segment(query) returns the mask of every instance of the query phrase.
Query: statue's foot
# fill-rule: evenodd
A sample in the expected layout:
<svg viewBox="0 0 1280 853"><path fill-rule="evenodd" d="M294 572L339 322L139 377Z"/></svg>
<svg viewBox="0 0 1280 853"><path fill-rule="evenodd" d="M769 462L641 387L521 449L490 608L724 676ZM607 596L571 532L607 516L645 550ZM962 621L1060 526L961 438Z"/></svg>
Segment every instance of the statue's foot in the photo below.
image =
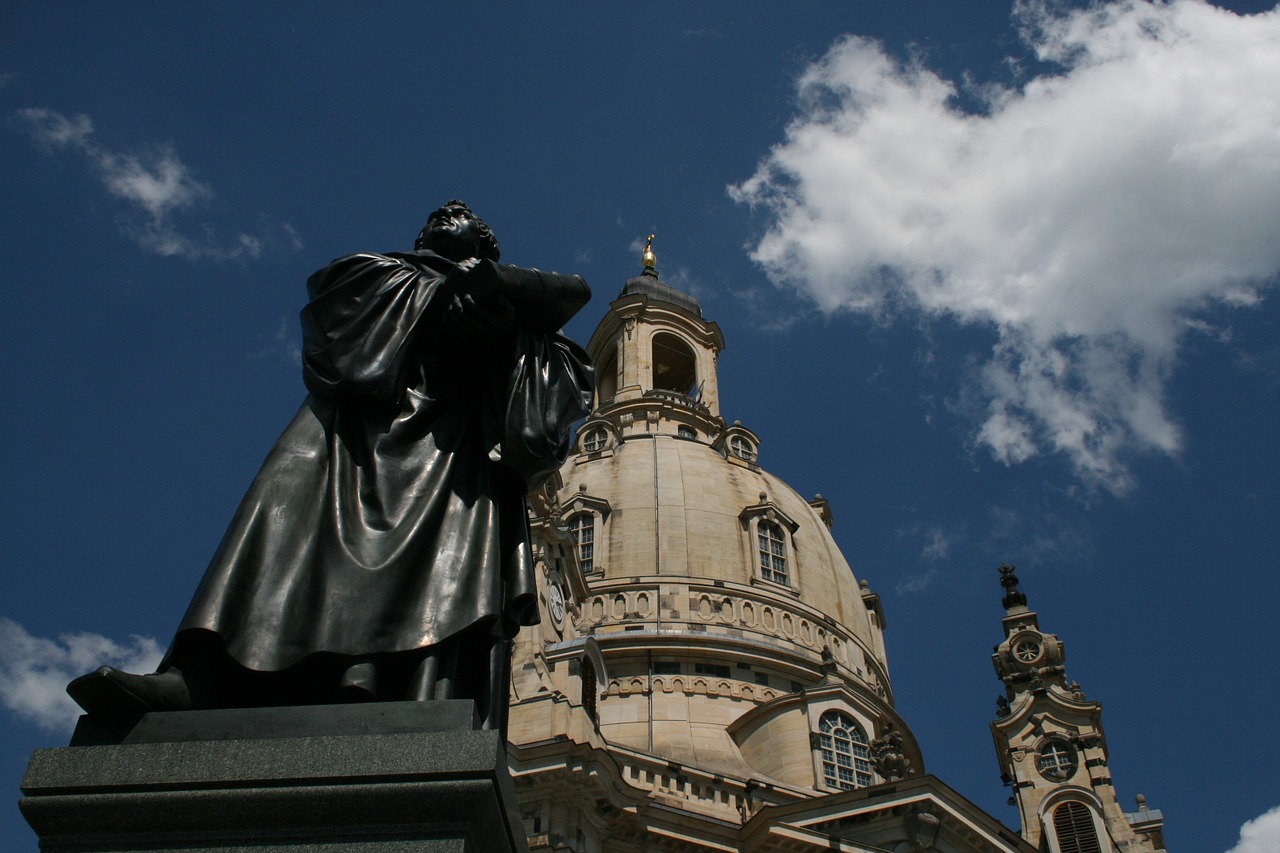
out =
<svg viewBox="0 0 1280 853"><path fill-rule="evenodd" d="M355 703L372 701L376 698L377 686L377 673L375 665L369 661L348 667L339 683L339 695L342 702Z"/></svg>
<svg viewBox="0 0 1280 853"><path fill-rule="evenodd" d="M138 717L151 711L173 711L190 710L192 706L191 694L183 674L175 667L156 674L136 675L105 666L92 673L73 680L66 688L69 695L89 714L113 717Z"/></svg>

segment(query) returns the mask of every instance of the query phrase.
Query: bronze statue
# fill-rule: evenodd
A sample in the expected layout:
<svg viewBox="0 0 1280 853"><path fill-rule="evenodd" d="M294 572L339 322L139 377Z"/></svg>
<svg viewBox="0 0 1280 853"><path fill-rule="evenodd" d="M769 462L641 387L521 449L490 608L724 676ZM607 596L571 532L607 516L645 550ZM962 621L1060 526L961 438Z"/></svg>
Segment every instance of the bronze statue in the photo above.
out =
<svg viewBox="0 0 1280 853"><path fill-rule="evenodd" d="M520 626L538 622L524 497L559 467L567 452L569 424L588 413L594 378L585 351L557 331L591 296L583 279L498 264L499 246L490 229L462 201L450 201L430 215L412 253L354 254L337 259L308 279L309 303L302 313L305 382L311 394L271 451L231 523L156 674L135 675L104 667L71 683L67 692L92 715L138 716L148 711L380 700L474 698L485 728L505 728L510 641Z"/></svg>

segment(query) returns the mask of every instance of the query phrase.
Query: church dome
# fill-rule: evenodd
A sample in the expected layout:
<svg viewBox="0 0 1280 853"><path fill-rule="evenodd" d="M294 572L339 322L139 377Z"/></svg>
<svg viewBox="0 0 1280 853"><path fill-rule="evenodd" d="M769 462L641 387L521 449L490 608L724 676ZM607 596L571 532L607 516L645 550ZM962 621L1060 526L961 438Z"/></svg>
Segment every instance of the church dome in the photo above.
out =
<svg viewBox="0 0 1280 853"><path fill-rule="evenodd" d="M595 535L591 573L603 581L625 580L638 574L691 578L757 588L814 614L801 635L797 624L789 632L820 654L815 632L832 622L851 635L868 655L878 657L876 632L853 574L822 517L830 512L820 497L812 504L757 463L759 442L742 426L727 427L725 440L679 434L680 412L662 413L642 436L622 434L604 424L608 410L596 412L588 429L581 432L575 454L562 470L562 503L571 518L595 505L608 508ZM604 430L603 443L592 437L593 430Z"/></svg>
<svg viewBox="0 0 1280 853"><path fill-rule="evenodd" d="M878 598L858 582L830 533L831 510L820 496L807 500L761 465L761 439L748 428L720 417L715 363L725 343L717 325L705 319L696 300L661 281L650 251L643 274L628 281L587 345L598 371L596 407L581 428L552 500L558 525L571 535L584 581L576 628L597 643L608 676L600 686L599 730L609 742L717 772L816 790L862 787L877 777L868 752L875 737L893 731L907 762L920 766L918 748L893 708L882 636L884 621ZM813 744L823 742L819 721L850 744L849 773L816 755Z"/></svg>

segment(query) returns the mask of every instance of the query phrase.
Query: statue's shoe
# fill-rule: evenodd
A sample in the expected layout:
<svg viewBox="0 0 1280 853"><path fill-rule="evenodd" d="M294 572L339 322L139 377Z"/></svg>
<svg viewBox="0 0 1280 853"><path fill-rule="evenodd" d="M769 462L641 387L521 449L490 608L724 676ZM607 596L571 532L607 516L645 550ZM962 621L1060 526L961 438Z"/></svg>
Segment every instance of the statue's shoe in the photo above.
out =
<svg viewBox="0 0 1280 853"><path fill-rule="evenodd" d="M147 712L191 710L192 706L190 691L181 672L175 668L156 674L138 675L103 666L94 672L69 682L66 691L88 714L117 717L139 717Z"/></svg>

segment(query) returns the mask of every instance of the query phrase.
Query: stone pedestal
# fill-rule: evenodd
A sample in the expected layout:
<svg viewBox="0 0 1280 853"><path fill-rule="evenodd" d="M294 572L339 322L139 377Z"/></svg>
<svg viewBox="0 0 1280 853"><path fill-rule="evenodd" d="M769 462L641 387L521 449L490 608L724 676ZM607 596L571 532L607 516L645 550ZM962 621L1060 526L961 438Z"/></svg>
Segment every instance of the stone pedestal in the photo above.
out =
<svg viewBox="0 0 1280 853"><path fill-rule="evenodd" d="M474 706L469 702L401 703L150 714L126 732L103 732L83 722L69 748L35 750L23 781L21 809L47 851L154 851L169 850L264 851L428 851L432 853L503 853L527 850L506 761L505 745L497 732L474 730Z"/></svg>

